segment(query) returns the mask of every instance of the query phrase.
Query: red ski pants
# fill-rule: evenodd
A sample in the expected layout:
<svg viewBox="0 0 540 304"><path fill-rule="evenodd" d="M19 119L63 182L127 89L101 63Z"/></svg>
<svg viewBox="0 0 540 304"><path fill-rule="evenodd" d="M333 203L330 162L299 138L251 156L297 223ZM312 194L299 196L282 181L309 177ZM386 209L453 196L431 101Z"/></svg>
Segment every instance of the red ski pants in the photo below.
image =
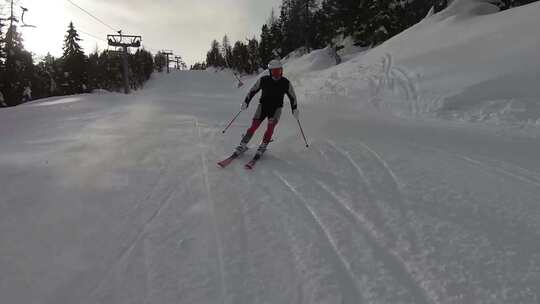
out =
<svg viewBox="0 0 540 304"><path fill-rule="evenodd" d="M267 128L263 138L263 142L269 143L272 138L274 131L275 127L277 126L278 120L271 118L269 118ZM254 134L261 124L263 120L257 119L253 119L252 124L248 130L247 129L247 133L251 136Z"/></svg>

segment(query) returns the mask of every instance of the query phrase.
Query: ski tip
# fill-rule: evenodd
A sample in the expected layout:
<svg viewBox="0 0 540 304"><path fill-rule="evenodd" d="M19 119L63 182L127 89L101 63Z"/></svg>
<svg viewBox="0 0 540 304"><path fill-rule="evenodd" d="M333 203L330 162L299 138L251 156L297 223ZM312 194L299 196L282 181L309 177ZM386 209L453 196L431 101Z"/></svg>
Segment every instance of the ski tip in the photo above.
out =
<svg viewBox="0 0 540 304"><path fill-rule="evenodd" d="M230 163L231 162L218 162L217 165L218 167L223 168L227 167Z"/></svg>

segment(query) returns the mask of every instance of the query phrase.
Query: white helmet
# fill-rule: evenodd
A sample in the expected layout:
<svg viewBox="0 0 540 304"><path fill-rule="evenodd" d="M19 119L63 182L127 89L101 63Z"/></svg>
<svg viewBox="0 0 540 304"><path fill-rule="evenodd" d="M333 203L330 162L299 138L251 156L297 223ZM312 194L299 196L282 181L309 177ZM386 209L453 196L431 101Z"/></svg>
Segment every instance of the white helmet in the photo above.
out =
<svg viewBox="0 0 540 304"><path fill-rule="evenodd" d="M283 69L282 65L280 61L276 59L269 62L268 67L270 75L275 81L277 81L281 79L283 75Z"/></svg>
<svg viewBox="0 0 540 304"><path fill-rule="evenodd" d="M281 61L277 59L273 59L275 60L271 60L268 64L268 69L278 69L283 67Z"/></svg>

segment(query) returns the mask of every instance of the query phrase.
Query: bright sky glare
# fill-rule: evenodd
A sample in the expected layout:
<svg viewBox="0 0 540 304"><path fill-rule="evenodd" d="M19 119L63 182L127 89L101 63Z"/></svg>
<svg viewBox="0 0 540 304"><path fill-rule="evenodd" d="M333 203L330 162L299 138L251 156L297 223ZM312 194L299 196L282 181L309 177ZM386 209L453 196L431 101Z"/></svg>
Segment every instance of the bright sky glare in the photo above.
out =
<svg viewBox="0 0 540 304"><path fill-rule="evenodd" d="M212 39L221 40L226 33L232 42L260 36L260 28L268 18L273 7L278 15L281 0L152 0L70 0L116 29L122 29L124 34L142 35L144 47L154 53L162 49L171 49L177 55L182 56L188 65L204 60ZM87 54L93 51L96 47L102 50L107 48L106 34L116 34L108 27L86 14L66 0L16 0L16 14L21 14L20 5L29 9L24 18L27 24L36 25L36 28L22 28L25 48L40 57L49 52L55 56L61 56L63 41L69 22L73 21L83 40L81 44ZM2 0L3 13L8 14L8 5Z"/></svg>

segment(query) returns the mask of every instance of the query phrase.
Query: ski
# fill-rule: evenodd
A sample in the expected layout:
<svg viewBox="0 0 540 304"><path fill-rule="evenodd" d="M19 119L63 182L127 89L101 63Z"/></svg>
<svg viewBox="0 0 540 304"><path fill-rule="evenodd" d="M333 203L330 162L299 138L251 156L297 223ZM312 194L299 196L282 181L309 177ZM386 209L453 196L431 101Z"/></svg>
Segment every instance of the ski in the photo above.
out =
<svg viewBox="0 0 540 304"><path fill-rule="evenodd" d="M244 165L244 168L248 170L252 170L257 162L261 159L264 153L266 152L269 142L262 142L257 150L256 154L255 155L249 162Z"/></svg>
<svg viewBox="0 0 540 304"><path fill-rule="evenodd" d="M235 152L231 153L233 154L227 158L223 160L218 162L217 165L222 168L224 168L231 164L235 159L241 156L243 153L249 149L246 147L242 149L237 148Z"/></svg>
<svg viewBox="0 0 540 304"><path fill-rule="evenodd" d="M234 159L238 158L239 154L236 152L234 152L231 156L217 163L218 166L222 168L224 168L231 164Z"/></svg>
<svg viewBox="0 0 540 304"><path fill-rule="evenodd" d="M256 163L260 160L261 156L260 154L256 154L249 162L245 164L244 168L248 170L253 170L254 167Z"/></svg>

